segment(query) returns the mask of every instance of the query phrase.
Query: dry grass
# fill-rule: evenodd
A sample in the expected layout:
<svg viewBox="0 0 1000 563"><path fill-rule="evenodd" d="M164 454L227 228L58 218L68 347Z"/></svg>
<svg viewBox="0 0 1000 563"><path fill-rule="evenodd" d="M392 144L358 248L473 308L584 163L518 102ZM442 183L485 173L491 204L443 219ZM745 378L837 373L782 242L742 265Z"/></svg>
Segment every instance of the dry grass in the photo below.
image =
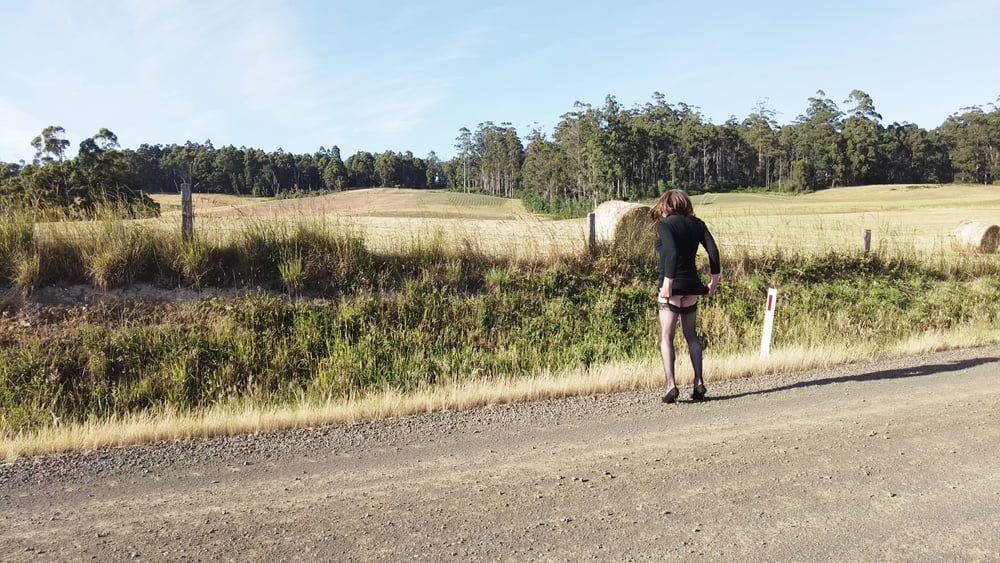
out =
<svg viewBox="0 0 1000 563"><path fill-rule="evenodd" d="M319 223L352 230L363 236L370 248L377 251L403 248L419 239L438 238L458 249L473 242L483 253L538 257L580 252L585 248L586 220L580 219L553 221L526 211L519 200L433 190L374 188L322 196L280 200L218 195L197 194L195 200L195 228L206 241L243 231L249 222L289 227ZM770 194L711 194L694 197L697 214L708 222L722 248L768 251L793 244L796 251L804 253L859 249L863 230L872 230L872 247L884 253L916 254L931 251L957 256L951 241L954 230L964 219L1000 224L1000 187L975 185L911 186L900 185L832 189L801 196ZM161 219L139 220L152 229L178 230L177 195L160 195L155 197L166 209ZM86 231L89 227L85 222L45 226L46 230Z"/></svg>
<svg viewBox="0 0 1000 563"><path fill-rule="evenodd" d="M244 196L220 194L192 194L194 208L200 211L207 211L215 209L236 209L274 201L274 198L264 197ZM181 214L181 201L180 194L150 194L150 198L161 206L161 215L167 216Z"/></svg>
<svg viewBox="0 0 1000 563"><path fill-rule="evenodd" d="M153 443L164 441L282 430L383 419L443 411L463 410L490 405L655 388L663 385L661 368L656 360L610 364L588 370L541 374L537 377L438 385L407 394L388 391L348 400L319 403L304 401L293 406L243 408L239 406L220 407L197 413L180 414L172 413L146 414L115 420L46 428L35 432L0 438L0 458L10 461L24 456ZM790 373L859 361L924 353L1000 342L1000 327L966 327L946 333L929 333L900 342L880 352L864 345L842 346L793 347L775 351L768 360L761 360L754 354L706 358L706 379L710 382ZM693 375L682 360L678 376L679 385L690 384Z"/></svg>
<svg viewBox="0 0 1000 563"><path fill-rule="evenodd" d="M712 194L693 197L698 214L709 223L721 245L765 249L788 244L792 240L797 249L818 251L856 249L860 247L863 230L872 229L874 249L893 252L940 250L950 253L952 232L964 220L976 220L1000 224L1000 187L976 185L947 185L943 186L872 186L832 189L801 196L766 194Z"/></svg>
<svg viewBox="0 0 1000 563"><path fill-rule="evenodd" d="M196 194L196 229L207 241L243 231L248 223L272 224L289 227L320 223L357 232L365 238L368 247L376 251L403 249L418 239L437 238L458 249L472 242L484 253L533 257L576 253L585 249L586 221L581 219L555 221L527 212L519 200L435 190L377 188L287 200ZM838 188L799 196L771 194L711 194L694 197L697 214L709 223L721 247L765 252L792 244L797 252L804 253L859 249L863 230L873 230L873 247L881 252L914 255L930 251L956 257L951 235L960 222L971 219L1000 225L1000 187L975 185L900 186ZM140 220L152 229L178 230L179 226L174 195L155 196L166 211L159 220ZM89 227L85 222L45 226L46 230L86 231Z"/></svg>
<svg viewBox="0 0 1000 563"><path fill-rule="evenodd" d="M995 271L995 256L963 256L950 251L950 232L960 221L972 218L1000 224L1000 187L956 186L921 188L891 186L829 190L804 196L741 194L696 197L697 213L711 224L721 247L765 253L792 239L795 254L858 247L863 228L873 229L875 246L884 256L896 253L934 263L942 270L982 265L984 271ZM155 413L111 421L54 427L23 435L0 435L0 458L12 459L18 456L191 438L342 423L438 411L466 409L484 405L650 388L660 385L661 371L655 360L526 378L435 386L405 395L388 391L349 400L320 403L304 401L291 407L229 406L191 414ZM411 190L370 190L325 196L328 208L317 198L276 201L219 200L196 205L199 240L206 242L243 233L254 226L292 231L297 225L310 224L361 234L373 251L403 251L407 248L441 245L530 258L578 252L584 247L585 220L551 221L514 211L495 201L481 201L477 212L473 195ZM789 348L776 351L770 360L762 362L753 355L708 358L705 366L712 381L790 372L895 354L910 354L1000 341L1000 328L983 327L925 335L902 342L890 350L873 348L870 344ZM54 237L90 235L89 229L101 229L101 223L65 223L40 226L40 234ZM182 273L197 283L204 268L202 248L192 245ZM140 221L150 229L176 229L178 220L168 214L164 219ZM295 285L295 265L290 260L286 278ZM691 381L682 361L679 382ZM269 216L264 209L286 213Z"/></svg>
<svg viewBox="0 0 1000 563"><path fill-rule="evenodd" d="M863 230L873 230L873 247L886 252L939 251L951 253L952 232L963 219L1000 223L1000 187L971 185L924 186L873 186L833 189L800 196L769 194L712 194L694 197L698 214L709 222L723 247L769 250L794 240L796 248L803 252L854 249L859 247ZM300 199L221 204L215 201L198 208L200 226L226 233L249 218L278 222L323 221L350 222L374 249L397 247L420 233L445 232L447 240L475 239L488 253L524 252L527 247L536 255L579 251L584 247L586 220L550 221L527 212L519 201L480 195L427 190L406 190L382 188ZM170 227L176 221L167 216Z"/></svg>
<svg viewBox="0 0 1000 563"><path fill-rule="evenodd" d="M441 218L505 220L537 219L519 200L476 194L459 193L441 190L390 188L369 188L318 196L286 199L258 198L224 195L195 194L193 204L199 215L208 218L230 219L253 218L281 219L296 217L382 217ZM179 213L180 195L166 194L153 197L165 211Z"/></svg>
<svg viewBox="0 0 1000 563"><path fill-rule="evenodd" d="M584 220L556 221L528 212L520 201L477 194L466 194L435 190L416 190L389 188L374 188L320 196L280 200L199 194L195 195L195 229L202 241L223 240L246 231L248 226L292 231L302 225L355 233L363 237L367 247L377 252L404 250L431 240L443 241L447 246L460 249L473 245L483 253L528 258L555 256L581 252L586 246ZM136 221L152 231L177 231L179 227L179 195L156 195L156 199L165 209L162 218ZM63 222L39 225L40 235L56 233L66 236L85 237L100 226L93 222Z"/></svg>

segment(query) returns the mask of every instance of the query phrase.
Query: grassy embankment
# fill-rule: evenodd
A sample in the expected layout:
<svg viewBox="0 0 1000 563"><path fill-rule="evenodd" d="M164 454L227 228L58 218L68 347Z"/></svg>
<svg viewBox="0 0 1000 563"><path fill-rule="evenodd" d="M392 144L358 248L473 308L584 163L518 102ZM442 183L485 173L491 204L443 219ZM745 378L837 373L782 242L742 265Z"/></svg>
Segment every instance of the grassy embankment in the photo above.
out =
<svg viewBox="0 0 1000 563"><path fill-rule="evenodd" d="M517 400L656 386L661 376L655 360L655 313L650 300L655 270L649 238L627 241L592 258L581 252L546 254L532 259L479 251L473 241L452 246L432 237L393 251L374 251L352 231L315 224L278 225L258 221L223 238L182 243L175 235L144 222L103 222L75 235L38 234L30 221L9 217L0 228L0 271L13 291L29 293L51 284L84 283L102 290L142 283L171 287L257 289L247 297L164 303L112 301L98 306L58 307L37 312L11 305L0 334L0 457L40 452L372 418ZM893 250L865 256L850 250L825 252L748 248L724 239L726 282L720 296L703 304L699 327L709 347L709 381L812 367L887 354L981 343L1000 340L1000 266L996 258ZM752 359L759 340L762 294L768 286L780 287L783 297L773 359L765 363Z"/></svg>

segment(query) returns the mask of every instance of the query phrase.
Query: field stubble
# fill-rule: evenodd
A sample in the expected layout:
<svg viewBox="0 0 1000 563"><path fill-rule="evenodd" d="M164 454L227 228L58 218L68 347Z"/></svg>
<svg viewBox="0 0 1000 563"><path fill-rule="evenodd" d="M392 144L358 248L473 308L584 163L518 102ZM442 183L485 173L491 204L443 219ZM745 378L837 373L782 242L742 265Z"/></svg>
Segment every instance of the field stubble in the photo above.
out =
<svg viewBox="0 0 1000 563"><path fill-rule="evenodd" d="M722 247L767 252L778 248L803 253L824 253L830 250L847 251L859 248L864 230L873 232L873 249L901 254L936 253L953 257L952 234L961 221L970 220L1000 224L1000 188L991 186L954 185L950 186L880 186L827 190L804 196L765 194L711 194L694 197L697 214L709 223ZM227 236L242 229L248 219L290 228L302 223L316 223L353 230L373 249L384 250L410 246L437 237L454 245L473 245L480 251L498 254L513 254L523 257L578 252L586 248L586 219L550 220L527 212L519 202L486 196L429 190L371 189L311 198L243 203L232 199L207 200L197 222L210 238ZM177 229L177 218L167 214L163 219L146 221L158 228ZM162 205L173 206L177 196L158 196Z"/></svg>

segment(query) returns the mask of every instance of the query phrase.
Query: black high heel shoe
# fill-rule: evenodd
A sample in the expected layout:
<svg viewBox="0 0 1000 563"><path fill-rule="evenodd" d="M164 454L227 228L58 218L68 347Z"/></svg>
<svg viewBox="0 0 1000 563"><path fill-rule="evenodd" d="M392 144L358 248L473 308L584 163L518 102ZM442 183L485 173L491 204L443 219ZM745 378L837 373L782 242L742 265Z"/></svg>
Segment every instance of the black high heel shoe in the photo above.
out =
<svg viewBox="0 0 1000 563"><path fill-rule="evenodd" d="M675 386L670 389L662 398L662 402L672 404L676 402L679 395L679 389Z"/></svg>
<svg viewBox="0 0 1000 563"><path fill-rule="evenodd" d="M699 384L694 386L691 397L693 401L704 401L707 393L707 389L703 384Z"/></svg>

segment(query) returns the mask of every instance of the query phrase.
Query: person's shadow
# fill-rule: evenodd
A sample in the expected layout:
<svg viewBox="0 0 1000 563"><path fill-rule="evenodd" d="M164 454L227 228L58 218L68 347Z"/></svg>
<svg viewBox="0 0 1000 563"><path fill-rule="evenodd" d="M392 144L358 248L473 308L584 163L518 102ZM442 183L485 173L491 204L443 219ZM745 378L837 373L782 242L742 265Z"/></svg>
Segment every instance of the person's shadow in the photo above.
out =
<svg viewBox="0 0 1000 563"><path fill-rule="evenodd" d="M800 388L850 382L859 382L896 379L924 376L947 372L958 371L1000 361L1000 358L994 357L990 358L979 358L952 362L873 372L864 374L825 378L798 382L777 387L727 395L708 396L705 400L710 401L727 400L750 396L766 394Z"/></svg>

